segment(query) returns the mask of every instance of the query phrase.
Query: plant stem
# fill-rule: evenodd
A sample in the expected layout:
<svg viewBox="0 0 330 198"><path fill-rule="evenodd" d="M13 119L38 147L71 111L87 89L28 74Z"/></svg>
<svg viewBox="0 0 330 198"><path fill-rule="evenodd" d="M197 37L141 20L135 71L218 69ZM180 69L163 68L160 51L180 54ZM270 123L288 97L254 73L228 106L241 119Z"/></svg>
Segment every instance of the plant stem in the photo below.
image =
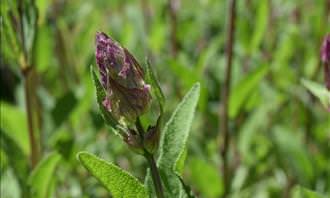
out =
<svg viewBox="0 0 330 198"><path fill-rule="evenodd" d="M230 90L231 78L232 64L234 40L235 27L236 9L235 11L236 4L236 0L230 0L229 5L230 6L229 11L228 28L227 32L228 38L226 47L227 59L226 65L225 82L224 82L222 95L223 101L222 107L220 109L220 113L222 120L220 135L222 132L223 138L223 146L221 149L221 156L223 160L223 164L222 169L224 185L224 192L223 197L227 197L229 192L230 184L228 160L228 154L230 138L229 129L229 115L228 117L229 103Z"/></svg>
<svg viewBox="0 0 330 198"><path fill-rule="evenodd" d="M33 76L32 73L33 72L31 67L26 67L24 71L23 69L22 72L24 76L24 86L26 110L27 114L28 124L28 132L30 145L31 153L31 165L32 169L34 168L38 161L39 156L38 145L36 140L35 133L34 128L35 130L33 118L32 102L32 98L33 90L31 90L31 84Z"/></svg>
<svg viewBox="0 0 330 198"><path fill-rule="evenodd" d="M144 155L147 160L151 170L151 173L154 185L156 192L157 198L164 198L162 185L160 175L154 159L153 155L146 151L145 150L145 155Z"/></svg>
<svg viewBox="0 0 330 198"><path fill-rule="evenodd" d="M156 192L157 198L164 198L163 191L160 174L159 173L154 157L152 153L149 153L144 147L144 156L148 162L151 172L153 182ZM143 139L145 132L141 122L140 118L138 117L135 124L136 124L136 129L137 129L142 141L143 141ZM143 145L143 142L142 143Z"/></svg>
<svg viewBox="0 0 330 198"><path fill-rule="evenodd" d="M21 0L18 3L19 25L19 35L21 38L21 49L23 53L23 58L20 62L21 66L21 71L23 75L24 79L24 83L25 101L28 125L28 132L30 145L31 155L31 168L33 169L36 165L39 159L40 150L40 143L37 138L40 131L39 127L41 123L39 119L41 116L39 110L35 110L38 108L36 96L36 88L35 79L36 81L35 71L33 67L35 59L33 55L35 51L35 46L37 31L38 12L35 3L35 1L31 1L31 6L36 15L36 20L33 27L34 29L34 35L32 43L32 51L29 50L26 44L26 40L25 35L26 30L23 22L26 9L24 2ZM40 142L42 138L39 136Z"/></svg>

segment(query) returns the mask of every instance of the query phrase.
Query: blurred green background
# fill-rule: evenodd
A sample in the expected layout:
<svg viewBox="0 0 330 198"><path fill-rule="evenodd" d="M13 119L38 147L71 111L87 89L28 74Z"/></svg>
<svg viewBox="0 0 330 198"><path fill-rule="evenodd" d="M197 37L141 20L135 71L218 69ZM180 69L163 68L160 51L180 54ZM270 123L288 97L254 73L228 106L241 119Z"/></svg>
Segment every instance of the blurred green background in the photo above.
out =
<svg viewBox="0 0 330 198"><path fill-rule="evenodd" d="M54 172L46 169L39 185L46 189L49 197L110 197L106 191L77 161L76 152L86 150L115 163L143 181L146 165L145 160L128 149L126 145L105 126L97 108L95 92L89 70L90 65L95 65L95 31L102 31L110 35L128 49L144 65L146 56L150 59L166 97L166 119L190 87L198 80L201 84L201 94L187 149L187 160L184 170L184 179L198 196L208 198L219 197L224 193L221 169L222 160L219 151L222 142L219 115L226 57L225 50L228 8L228 2L224 0L107 0L1 0L1 7L1 167L1 198L25 197L31 185L30 145L25 104L26 94L25 82L30 74L28 94L31 99L31 108L37 143L41 145L39 160L56 151L62 156L54 165ZM319 55L322 39L330 30L330 1L324 0L238 0L231 93L229 105L231 139L229 157L231 173L231 197L294 197L299 186L330 196L330 114L301 84L302 78L323 83L323 75ZM149 116L155 120L157 110ZM23 17L23 29L19 24ZM21 17L22 9L25 15Z"/></svg>

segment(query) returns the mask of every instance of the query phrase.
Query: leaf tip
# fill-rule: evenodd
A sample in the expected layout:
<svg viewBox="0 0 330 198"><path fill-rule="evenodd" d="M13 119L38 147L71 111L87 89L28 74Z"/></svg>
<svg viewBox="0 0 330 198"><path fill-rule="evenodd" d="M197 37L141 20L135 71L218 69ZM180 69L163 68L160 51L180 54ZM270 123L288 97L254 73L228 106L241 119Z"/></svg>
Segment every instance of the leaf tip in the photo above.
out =
<svg viewBox="0 0 330 198"><path fill-rule="evenodd" d="M81 152L78 152L76 156L77 160L79 160L82 164L83 162L86 156L87 157L89 155L88 152L84 151L79 151Z"/></svg>
<svg viewBox="0 0 330 198"><path fill-rule="evenodd" d="M201 84L200 82L196 82L191 89L192 90L196 90L198 93L199 95Z"/></svg>

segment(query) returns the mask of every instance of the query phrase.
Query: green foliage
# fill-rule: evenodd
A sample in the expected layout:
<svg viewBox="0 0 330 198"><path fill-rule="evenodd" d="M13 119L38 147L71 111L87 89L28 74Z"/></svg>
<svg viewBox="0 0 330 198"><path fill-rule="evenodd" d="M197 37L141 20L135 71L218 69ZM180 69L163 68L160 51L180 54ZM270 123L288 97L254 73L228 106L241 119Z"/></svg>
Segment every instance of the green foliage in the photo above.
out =
<svg viewBox="0 0 330 198"><path fill-rule="evenodd" d="M93 155L86 152L81 152L78 154L78 158L88 171L101 182L104 186L106 188L111 192L112 196L116 198L119 197L132 197L143 198L148 196L142 184L136 178L120 168L97 157Z"/></svg>
<svg viewBox="0 0 330 198"><path fill-rule="evenodd" d="M1 198L24 198L30 195L52 197L109 197L109 192L92 177L75 157L80 150L86 150L98 156L102 156L140 179L145 179L145 193L155 196L146 160L132 152L117 135L123 135L123 128L135 126L121 126L102 105L105 93L100 83L95 60L95 33L100 30L110 35L130 51L140 63L148 57L152 66L145 64L145 81L152 86L152 102L149 110L140 118L145 132L161 115L162 145L154 155L159 167L167 197L193 197L193 194L205 198L219 197L224 193L221 168L223 160L220 153L223 144L221 126L224 122L218 113L224 103L222 96L226 68L228 29L228 1L206 0L195 1L185 0L170 0L179 3L173 18L167 1L158 0L123 1L119 0L105 1L101 0L89 1L80 0L60 1L36 0L1 0L0 55L0 102L0 177ZM324 84L324 68L320 61L320 47L323 37L330 32L328 0L273 0L253 0L237 1L237 12L229 107L230 148L228 155L231 181L230 198L267 197L330 197L329 140L330 134L329 93ZM26 109L25 76L29 71L33 71L33 78L28 93L32 96L33 128L40 150L38 166L32 167L27 113ZM200 82L198 108L194 107L198 93L196 85L187 97L183 96L196 82ZM41 164L49 164L50 168L42 172ZM41 185L31 183L32 174L36 179ZM60 157L49 157L48 153L59 153ZM27 64L32 66L32 70L24 70ZM179 103L183 97L185 102Z"/></svg>
<svg viewBox="0 0 330 198"><path fill-rule="evenodd" d="M299 139L291 134L286 128L280 127L275 127L273 134L275 145L279 155L280 160L286 168L292 169L289 171L295 174L298 179L299 177L301 184L307 184L314 178L313 166L312 162L309 156L307 151L304 146Z"/></svg>
<svg viewBox="0 0 330 198"><path fill-rule="evenodd" d="M162 133L160 145L160 154L157 162L159 165L161 167L174 170L176 167L180 157L184 151L188 138L195 110L199 96L200 85L197 82L191 89L182 100L180 104L179 104L169 120L166 124Z"/></svg>
<svg viewBox="0 0 330 198"><path fill-rule="evenodd" d="M30 146L28 138L27 121L23 111L22 112L19 108L1 101L1 111L6 112L6 116L1 117L1 127L6 135L11 138L27 157L30 153Z"/></svg>
<svg viewBox="0 0 330 198"><path fill-rule="evenodd" d="M28 179L29 187L31 192L31 196L37 198L46 198L51 196L51 194L50 194L53 181L57 181L55 176L54 178L55 170L60 161L61 157L58 153L51 153L42 160L39 163L36 167L32 172Z"/></svg>
<svg viewBox="0 0 330 198"><path fill-rule="evenodd" d="M321 103L324 107L324 108L329 109L330 107L330 91L327 90L324 86L308 80L304 79L301 82L313 95L319 99Z"/></svg>
<svg viewBox="0 0 330 198"><path fill-rule="evenodd" d="M77 103L77 100L73 92L68 92L63 96L58 99L57 98L57 102L52 111L52 115L56 126L61 126L62 123L66 120L67 120L70 114L74 108Z"/></svg>
<svg viewBox="0 0 330 198"><path fill-rule="evenodd" d="M12 168L16 178L17 178L17 182L16 180L13 181L18 183L19 187L19 193L24 194L29 194L29 189L26 182L26 178L28 177L29 173L28 160L26 156L16 142L0 130L0 132L1 140L0 138L1 147L5 152L7 155L7 161L9 166L7 166ZM6 171L7 167L2 167L1 172L2 175ZM4 160L2 157L1 159L2 163Z"/></svg>
<svg viewBox="0 0 330 198"><path fill-rule="evenodd" d="M157 163L159 167L161 176L163 180L165 188L166 196L170 197L175 196L182 197L186 197L188 196L184 187L181 183L180 178L176 177L178 166L183 166L184 162L181 156L185 156L185 150L190 130L194 115L195 110L199 97L200 87L199 83L196 83L185 96L175 110L169 120L166 124L162 133L160 144L159 153L160 153L158 158ZM150 174L146 178L146 183L150 189L153 189L150 177Z"/></svg>
<svg viewBox="0 0 330 198"><path fill-rule="evenodd" d="M251 40L250 49L250 54L251 54L255 53L258 48L259 47L264 36L265 35L268 22L269 10L269 1L261 1L259 5L257 7L256 20L256 24L254 30L253 36Z"/></svg>
<svg viewBox="0 0 330 198"><path fill-rule="evenodd" d="M223 191L223 184L221 178L221 176L218 171L216 167L209 163L205 161L198 158L194 158L190 160L191 173L192 181L194 181L194 185L200 192L208 197L212 198L213 197L218 197L222 195ZM204 174L200 174L200 171L204 172L202 173Z"/></svg>
<svg viewBox="0 0 330 198"><path fill-rule="evenodd" d="M264 76L267 74L268 68L265 66L260 66L254 71L249 74L234 87L231 93L229 104L229 114L231 118L233 118L238 114L240 109L246 101L249 96L250 96L251 92L255 90Z"/></svg>
<svg viewBox="0 0 330 198"><path fill-rule="evenodd" d="M293 197L294 198L324 198L326 197L314 191L308 189L301 186L296 186L294 190Z"/></svg>

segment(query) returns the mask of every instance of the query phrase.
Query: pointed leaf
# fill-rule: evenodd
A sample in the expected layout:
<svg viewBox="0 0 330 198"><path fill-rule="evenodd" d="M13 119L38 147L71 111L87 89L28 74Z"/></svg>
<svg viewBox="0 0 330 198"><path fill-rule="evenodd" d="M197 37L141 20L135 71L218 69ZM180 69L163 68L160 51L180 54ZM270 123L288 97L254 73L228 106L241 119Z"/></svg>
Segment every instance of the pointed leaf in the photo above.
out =
<svg viewBox="0 0 330 198"><path fill-rule="evenodd" d="M28 183L29 183L32 197L39 198L45 198L49 197L49 193L53 182L52 181L54 178L54 173L57 166L60 161L61 157L59 154L54 152L50 154L41 161L39 163L35 169L34 169L29 178Z"/></svg>
<svg viewBox="0 0 330 198"><path fill-rule="evenodd" d="M93 155L86 152L81 152L77 155L79 160L83 165L96 179L103 184L106 189L110 192L114 198L130 197L135 198L144 198L148 196L145 190L143 185L138 181L138 179L133 176L112 163L109 163Z"/></svg>
<svg viewBox="0 0 330 198"><path fill-rule="evenodd" d="M330 110L330 91L328 91L325 87L325 86L319 84L305 79L302 79L302 83L313 95L319 99L321 103L325 108Z"/></svg>
<svg viewBox="0 0 330 198"><path fill-rule="evenodd" d="M154 93L157 98L159 105L161 109L161 112L163 112L164 102L165 104L165 98L162 91L160 86L155 75L155 74L152 69L150 65L150 63L147 59L146 70L146 82L151 84L153 93Z"/></svg>
<svg viewBox="0 0 330 198"><path fill-rule="evenodd" d="M181 155L184 151L190 130L196 106L198 101L200 89L200 84L196 83L186 95L178 106L165 126L160 143L160 155L158 159L158 163L160 166L172 169L175 168L176 164L178 161Z"/></svg>
<svg viewBox="0 0 330 198"><path fill-rule="evenodd" d="M196 83L190 90L186 95L178 106L167 123L162 133L160 144L160 154L157 162L160 172L164 187L165 197L177 197L182 198L190 196L186 191L180 180L176 175L178 175L177 170L182 168L184 164L184 160L186 144L190 130L194 114L197 104L199 96L200 88L200 84ZM150 175L150 173L148 173L145 180L146 185L150 188L151 197L155 196L153 185Z"/></svg>

